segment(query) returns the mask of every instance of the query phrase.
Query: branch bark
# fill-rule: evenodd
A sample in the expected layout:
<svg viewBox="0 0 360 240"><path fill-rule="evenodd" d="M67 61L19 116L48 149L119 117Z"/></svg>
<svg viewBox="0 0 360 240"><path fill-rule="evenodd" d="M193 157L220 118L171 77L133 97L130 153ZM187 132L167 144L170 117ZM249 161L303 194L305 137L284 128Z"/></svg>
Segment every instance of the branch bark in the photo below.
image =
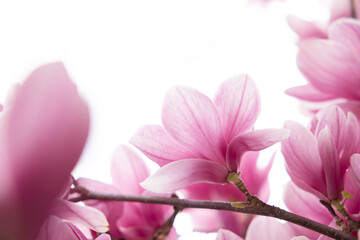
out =
<svg viewBox="0 0 360 240"><path fill-rule="evenodd" d="M204 201L199 201L183 199L171 198L152 196L122 195L124 194L109 194L90 191L80 186L77 186L77 191L81 196L70 199L68 201L76 202L88 200L122 201L135 202L170 205L175 206L181 209L190 208L194 208L211 209L228 211L260 215L272 217L284 220L301 226L335 239L350 240L356 240L356 238L349 234L335 229L312 220L286 211L274 206L267 205L267 207L259 206L249 206L242 208L232 206L231 203L226 202Z"/></svg>

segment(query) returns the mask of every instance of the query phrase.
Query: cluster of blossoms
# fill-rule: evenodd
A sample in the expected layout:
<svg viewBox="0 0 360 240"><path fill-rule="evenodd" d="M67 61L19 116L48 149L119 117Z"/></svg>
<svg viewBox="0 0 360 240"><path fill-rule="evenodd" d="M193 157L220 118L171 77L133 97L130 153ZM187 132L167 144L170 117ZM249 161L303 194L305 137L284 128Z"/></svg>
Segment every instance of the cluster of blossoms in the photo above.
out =
<svg viewBox="0 0 360 240"><path fill-rule="evenodd" d="M260 112L260 97L254 81L248 75L239 75L227 80L221 84L212 100L197 90L185 87L175 87L166 94L162 111L162 125L144 125L133 135L129 142L160 167L152 175L140 156L128 146L121 145L115 150L111 164L112 185L89 179L73 179L70 175L82 152L89 130L89 110L61 63L52 63L36 69L22 84L14 86L0 111L0 239L52 239L95 239L100 240L121 239L134 240L157 239L178 239L172 224L176 215L181 209L167 205L117 201L116 196L124 195L139 196L144 199L173 198L175 192L186 199L229 202L240 208L255 207L272 207L266 204L269 197L268 175L273 159L263 169L257 166L259 151L281 142L281 150L291 182L287 184L283 200L291 212L349 233L349 239L359 237L360 221L360 22L355 18L360 14L358 1L341 1L332 9L330 22L321 26L291 17L288 22L299 35L298 67L308 81L307 85L288 89L287 94L309 102L322 102L324 107L312 109L312 118L307 128L293 121L287 121L282 129L254 129L255 122ZM327 239L325 235L291 223L281 223L275 219L239 213L202 209L184 209L192 217L195 230L205 232L218 232L216 240L263 239ZM109 199L91 198L91 193L103 193ZM82 201L84 205L79 205L76 201Z"/></svg>

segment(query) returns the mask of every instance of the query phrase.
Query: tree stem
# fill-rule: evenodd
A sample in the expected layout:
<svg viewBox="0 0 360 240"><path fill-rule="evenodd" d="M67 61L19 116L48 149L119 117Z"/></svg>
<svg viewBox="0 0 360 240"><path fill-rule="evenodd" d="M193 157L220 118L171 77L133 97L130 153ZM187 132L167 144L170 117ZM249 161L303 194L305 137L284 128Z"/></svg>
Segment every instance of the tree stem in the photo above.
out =
<svg viewBox="0 0 360 240"><path fill-rule="evenodd" d="M231 203L226 202L204 201L199 201L183 199L172 198L152 196L140 196L117 194L111 194L95 192L90 191L80 186L77 186L78 192L80 196L70 199L68 201L76 202L88 200L122 201L147 203L152 204L160 204L176 206L180 209L191 208L211 209L228 211L260 215L272 217L284 220L304 227L335 239L352 240L356 240L356 238L346 233L314 221L292 213L286 211L274 206L266 205L269 207L257 206L249 206L242 208L232 206Z"/></svg>

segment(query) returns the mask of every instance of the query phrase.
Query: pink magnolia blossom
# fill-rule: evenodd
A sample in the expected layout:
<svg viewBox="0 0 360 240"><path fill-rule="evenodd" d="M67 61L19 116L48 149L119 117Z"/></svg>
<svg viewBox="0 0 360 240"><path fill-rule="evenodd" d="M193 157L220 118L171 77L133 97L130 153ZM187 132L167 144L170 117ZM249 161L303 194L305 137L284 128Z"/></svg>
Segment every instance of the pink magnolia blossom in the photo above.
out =
<svg viewBox="0 0 360 240"><path fill-rule="evenodd" d="M269 129L252 131L252 128L260 111L260 101L257 89L253 81L247 75L241 75L225 81L219 88L213 102L205 95L193 89L184 87L177 87L168 92L164 102L162 114L163 127L156 125L147 125L140 128L130 141L146 155L162 167L140 185L153 192L166 193L173 192L192 184L201 182L222 184L227 183L228 172L238 172L242 156L246 151L258 151L268 147L288 137L288 130Z"/></svg>
<svg viewBox="0 0 360 240"><path fill-rule="evenodd" d="M287 20L290 27L299 37L302 40L310 38L327 38L328 34L327 31L328 25L340 18L350 18L352 14L351 0L332 0L329 4L329 8L330 16L329 20L326 22L312 21L308 21L304 20L292 15L288 16ZM356 17L360 18L359 14L360 14L360 0L355 0L354 3Z"/></svg>
<svg viewBox="0 0 360 240"><path fill-rule="evenodd" d="M248 226L253 218L253 215L222 211L214 211L202 209L190 209L186 211L191 215L193 222L194 230L204 232L213 232L220 228L227 229L244 238L248 227ZM260 152L246 152L243 157L239 169L242 173L241 177L246 184L247 188L252 195L257 195L262 201L266 202L269 197L269 187L267 177L272 164L272 160L264 169L260 169L257 165L257 160ZM240 201L246 201L244 194L231 184L226 185L222 185L203 183L197 183L187 187L180 192L188 199L202 200L223 201L227 202Z"/></svg>
<svg viewBox="0 0 360 240"><path fill-rule="evenodd" d="M355 112L360 112L360 93L358 90L360 87L360 22L352 19L343 19L335 22L330 26L328 32L329 40L314 39L303 41L299 46L299 50L297 60L298 67L308 81L308 85L288 89L286 93L290 95L306 101L319 102L337 99L345 99L349 101L355 101L355 103L351 103L350 110L355 110Z"/></svg>
<svg viewBox="0 0 360 240"><path fill-rule="evenodd" d="M344 190L344 175L350 164L350 159L351 155L359 151L359 136L360 126L355 116L350 112L346 115L338 106L330 106L319 112L312 122L309 130L297 123L289 121L285 123L285 128L292 130L290 136L286 141L283 141L281 150L285 158L287 170L293 182L299 187L306 191L313 193L319 198L328 202L333 200L342 198L341 191Z"/></svg>
<svg viewBox="0 0 360 240"><path fill-rule="evenodd" d="M171 215L173 211L172 206L148 204L133 202L118 202L98 201L92 200L85 203L98 209L104 213L108 220L110 225L110 229L109 234L113 237L124 237L125 239L140 240L150 239L154 234L158 228L160 228ZM111 163L111 174L113 181L113 185L106 184L93 180L82 178L78 180L78 183L90 190L99 192L120 193L134 195L141 195L145 196L153 194L143 189L139 183L149 176L149 170L139 156L129 148L125 146L119 146L116 150ZM173 228L167 239L176 239L176 234Z"/></svg>
<svg viewBox="0 0 360 240"><path fill-rule="evenodd" d="M0 239L35 239L43 222L48 215L52 202L58 197L67 184L71 172L78 160L82 151L88 134L89 124L89 114L87 106L78 94L76 87L71 81L62 63L52 63L38 68L20 85L14 87L4 106L3 110L0 114L0 213Z"/></svg>

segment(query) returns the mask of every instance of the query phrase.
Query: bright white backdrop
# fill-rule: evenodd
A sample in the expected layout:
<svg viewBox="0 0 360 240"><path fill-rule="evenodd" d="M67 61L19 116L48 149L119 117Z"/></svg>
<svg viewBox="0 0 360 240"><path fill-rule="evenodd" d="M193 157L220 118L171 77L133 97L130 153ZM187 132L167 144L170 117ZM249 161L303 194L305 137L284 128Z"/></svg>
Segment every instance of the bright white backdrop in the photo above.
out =
<svg viewBox="0 0 360 240"><path fill-rule="evenodd" d="M223 80L240 73L248 73L258 84L262 100L262 111L255 128L281 127L286 119L292 119L306 124L306 118L299 113L298 102L282 93L289 87L302 84L304 80L297 70L295 62L296 52L295 37L287 26L285 18L288 12L306 13L310 18L314 8L308 8L310 1L291 1L286 4L276 2L264 8L257 4L249 4L245 1L237 0L162 0L102 1L86 0L36 1L0 1L0 102L4 101L7 91L13 83L22 81L30 71L41 64L59 60L64 62L79 90L90 106L91 112L91 130L87 145L81 160L74 173L76 177L89 177L110 183L109 163L113 150L120 144L125 144L139 126L150 123L161 123L160 116L163 97L168 89L175 85L186 85L197 89L211 96ZM288 178L283 166L282 154L278 154L271 175L271 197L270 202L281 206L281 191ZM190 230L184 221L177 221L179 233L186 233ZM262 158L265 164L275 149L268 150ZM194 235L187 234L183 239L195 239Z"/></svg>

